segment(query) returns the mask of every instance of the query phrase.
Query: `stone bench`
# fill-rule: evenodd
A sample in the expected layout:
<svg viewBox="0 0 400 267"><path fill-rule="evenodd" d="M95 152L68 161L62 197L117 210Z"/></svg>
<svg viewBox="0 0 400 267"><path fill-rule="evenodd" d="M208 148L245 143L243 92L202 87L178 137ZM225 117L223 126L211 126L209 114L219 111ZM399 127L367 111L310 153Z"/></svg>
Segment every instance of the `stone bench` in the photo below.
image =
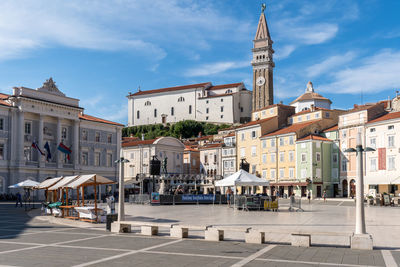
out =
<svg viewBox="0 0 400 267"><path fill-rule="evenodd" d="M131 221L123 221L119 222L113 222L111 231L114 232L120 232L118 233L125 232L131 232L131 228L137 226L135 227L140 227L141 231L141 234L144 235L149 236L158 235L158 228L160 227L171 228L172 224L160 223L149 222ZM114 224L114 229L113 227Z"/></svg>
<svg viewBox="0 0 400 267"><path fill-rule="evenodd" d="M205 240L214 241L220 241L224 240L224 232L227 231L232 231L239 232L248 233L251 228L238 227L234 228L230 227L210 227L205 230Z"/></svg>
<svg viewBox="0 0 400 267"><path fill-rule="evenodd" d="M198 225L186 225L172 224L170 230L170 235L171 237L180 238L188 238L189 230L199 230L204 231L211 227L211 225L202 225L204 226Z"/></svg>
<svg viewBox="0 0 400 267"><path fill-rule="evenodd" d="M250 230L245 233L245 241L246 243L259 244L265 243L265 232L253 229L248 229Z"/></svg>
<svg viewBox="0 0 400 267"><path fill-rule="evenodd" d="M348 237L349 244L350 246L351 242L352 233L348 232L313 232L303 231L300 231L296 232L292 232L291 235L291 246L310 247L311 245L311 237L316 235L321 236L335 236Z"/></svg>

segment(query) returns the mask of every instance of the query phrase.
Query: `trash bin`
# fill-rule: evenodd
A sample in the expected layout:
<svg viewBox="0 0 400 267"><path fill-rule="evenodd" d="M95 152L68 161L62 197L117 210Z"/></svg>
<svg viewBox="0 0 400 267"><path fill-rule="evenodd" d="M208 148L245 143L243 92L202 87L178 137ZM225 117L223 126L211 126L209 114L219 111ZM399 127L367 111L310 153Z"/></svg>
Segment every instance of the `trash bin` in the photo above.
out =
<svg viewBox="0 0 400 267"><path fill-rule="evenodd" d="M111 226L112 222L113 222L118 220L118 214L107 214L106 217L106 230L111 231Z"/></svg>

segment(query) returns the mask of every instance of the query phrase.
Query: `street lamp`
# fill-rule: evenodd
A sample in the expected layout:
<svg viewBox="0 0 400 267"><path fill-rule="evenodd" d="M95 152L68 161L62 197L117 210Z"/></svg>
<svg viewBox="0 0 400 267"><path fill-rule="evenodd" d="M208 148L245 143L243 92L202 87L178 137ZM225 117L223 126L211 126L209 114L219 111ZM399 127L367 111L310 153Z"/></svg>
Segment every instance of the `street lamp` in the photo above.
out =
<svg viewBox="0 0 400 267"><path fill-rule="evenodd" d="M119 197L118 216L118 222L124 221L125 220L124 207L124 198L125 200L124 191L124 163L128 163L130 161L123 157L123 154L121 150L121 152L120 159L116 160L115 163L120 164L119 177Z"/></svg>
<svg viewBox="0 0 400 267"><path fill-rule="evenodd" d="M359 132L357 136L357 143L356 148L348 148L343 152L356 153L357 161L357 166L356 189L356 224L355 231L351 239L351 248L356 249L364 249L373 250L373 243L372 236L366 233L365 219L364 204L364 184L363 177L364 179L363 166L363 152L375 151L375 149L368 147L363 148L361 140L361 132Z"/></svg>

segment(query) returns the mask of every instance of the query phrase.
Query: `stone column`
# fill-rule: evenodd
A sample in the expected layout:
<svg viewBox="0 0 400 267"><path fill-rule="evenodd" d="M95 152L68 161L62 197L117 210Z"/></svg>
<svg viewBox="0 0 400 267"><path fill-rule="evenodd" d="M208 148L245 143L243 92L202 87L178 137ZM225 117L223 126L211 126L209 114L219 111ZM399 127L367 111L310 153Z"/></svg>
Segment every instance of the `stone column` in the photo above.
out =
<svg viewBox="0 0 400 267"><path fill-rule="evenodd" d="M57 148L60 143L62 139L61 138L61 119L59 118L57 118L57 122L56 145L55 153L56 155L57 168L62 168L62 154Z"/></svg>
<svg viewBox="0 0 400 267"><path fill-rule="evenodd" d="M16 161L18 162L17 165L24 165L25 161L24 156L24 136L25 132L24 123L24 115L23 111L19 109L17 114L18 118L17 132L17 154Z"/></svg>
<svg viewBox="0 0 400 267"><path fill-rule="evenodd" d="M17 112L15 109L11 109L10 112L10 118L11 122L9 123L9 127L10 147L7 152L10 158L12 167L13 166L15 166L17 158L18 152L18 137L14 134L18 132L17 128L18 122Z"/></svg>
<svg viewBox="0 0 400 267"><path fill-rule="evenodd" d="M73 153L73 159L74 169L77 169L79 164L79 122L80 121L76 120L73 125L73 149L72 147Z"/></svg>
<svg viewBox="0 0 400 267"><path fill-rule="evenodd" d="M39 123L38 132L38 145L41 151L44 151L43 138L43 132L44 124L43 119L44 116L40 114L39 115ZM45 157L41 155L39 155L39 161L38 159L39 165L39 167L44 167L45 163Z"/></svg>

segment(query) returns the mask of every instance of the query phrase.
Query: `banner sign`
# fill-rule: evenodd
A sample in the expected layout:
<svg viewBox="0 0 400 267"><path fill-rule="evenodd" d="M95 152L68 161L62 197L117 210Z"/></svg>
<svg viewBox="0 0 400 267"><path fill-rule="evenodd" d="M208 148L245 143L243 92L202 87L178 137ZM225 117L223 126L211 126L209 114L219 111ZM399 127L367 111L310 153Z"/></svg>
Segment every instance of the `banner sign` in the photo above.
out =
<svg viewBox="0 0 400 267"><path fill-rule="evenodd" d="M195 202L200 201L198 202L207 201L214 201L215 199L215 195L211 194L208 194L204 195L181 195L182 197L182 202Z"/></svg>
<svg viewBox="0 0 400 267"><path fill-rule="evenodd" d="M151 195L151 204L160 204L160 194L157 192L152 192Z"/></svg>

